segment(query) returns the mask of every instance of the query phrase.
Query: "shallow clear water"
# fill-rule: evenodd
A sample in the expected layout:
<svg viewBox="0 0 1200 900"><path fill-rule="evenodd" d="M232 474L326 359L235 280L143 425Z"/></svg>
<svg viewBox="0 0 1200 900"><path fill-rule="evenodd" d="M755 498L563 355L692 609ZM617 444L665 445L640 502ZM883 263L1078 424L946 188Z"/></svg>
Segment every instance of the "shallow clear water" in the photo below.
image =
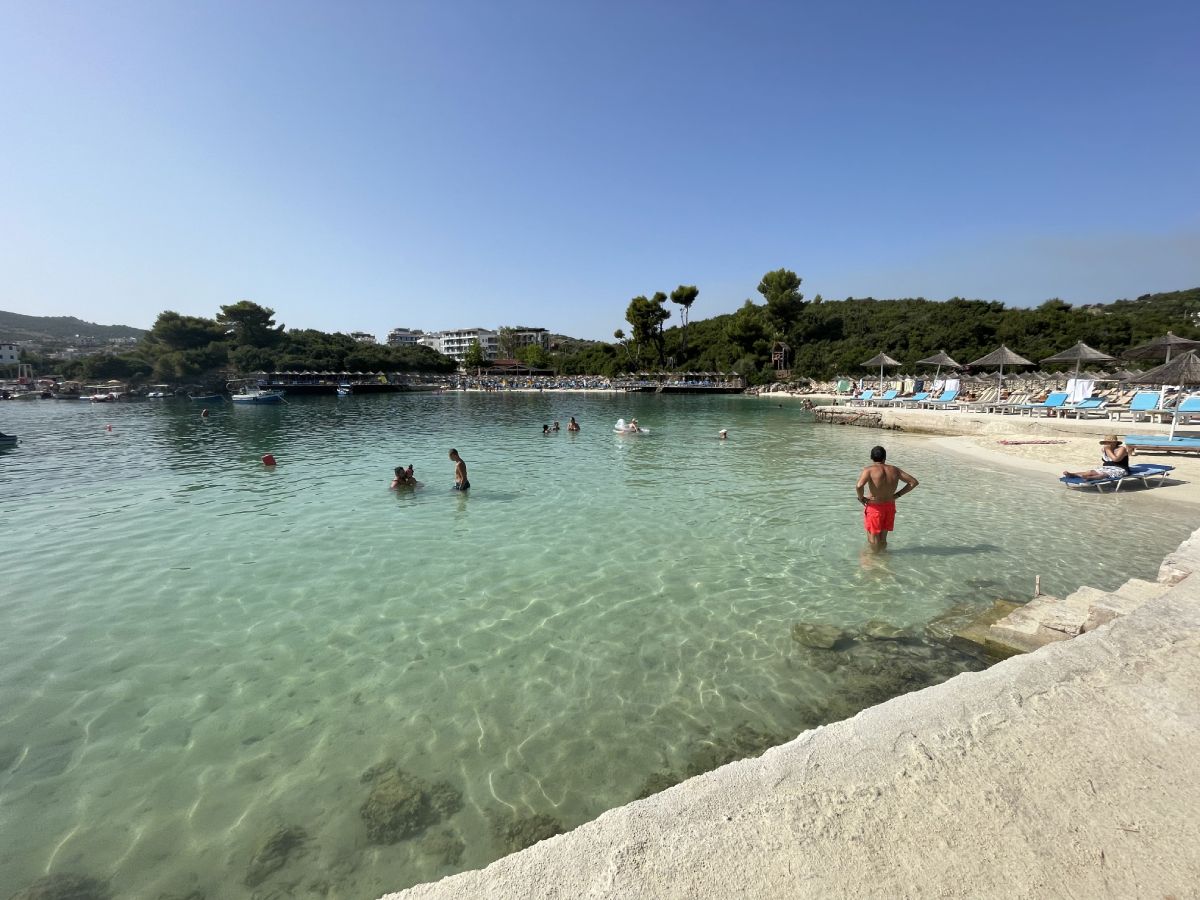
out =
<svg viewBox="0 0 1200 900"><path fill-rule="evenodd" d="M1079 496L1044 478L988 469L940 454L918 437L806 424L795 406L742 398L450 394L296 401L279 408L215 408L208 420L182 401L105 406L50 401L0 404L0 430L22 434L23 446L0 454L0 492L7 526L0 610L0 884L12 891L49 872L78 872L110 881L116 896L323 897L364 898L488 862L524 841L509 826L535 813L572 827L638 795L649 779L674 780L980 663L919 637L903 645L862 640L821 652L791 640L794 623L830 624L853 631L872 619L915 630L954 607L1029 596L1036 573L1051 594L1153 576L1159 561L1196 523L1148 517L1144 498ZM390 844L372 843L361 809L374 787L361 773L388 758L417 778L450 783L464 803L427 832ZM901 506L887 557L865 555L853 480L876 442L923 483ZM302 827L308 838L252 888L244 883L256 847L280 825ZM450 445L463 452L474 488L465 496L451 491ZM424 488L398 493L387 490L393 466L413 462ZM634 414L652 431L644 437L615 436L611 423ZM574 414L584 431L542 437L541 424ZM1098 538L1117 518L1123 530L1119 554ZM279 459L274 471L258 462L267 451Z"/></svg>

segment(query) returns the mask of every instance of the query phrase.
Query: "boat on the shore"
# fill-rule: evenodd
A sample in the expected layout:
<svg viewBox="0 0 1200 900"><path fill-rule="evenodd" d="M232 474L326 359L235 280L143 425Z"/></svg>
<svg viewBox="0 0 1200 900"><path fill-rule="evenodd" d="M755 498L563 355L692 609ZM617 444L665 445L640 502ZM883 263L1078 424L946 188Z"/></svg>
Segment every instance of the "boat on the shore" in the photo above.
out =
<svg viewBox="0 0 1200 900"><path fill-rule="evenodd" d="M15 435L5 434L0 431L0 447L8 447L15 446L18 442L18 437Z"/></svg>

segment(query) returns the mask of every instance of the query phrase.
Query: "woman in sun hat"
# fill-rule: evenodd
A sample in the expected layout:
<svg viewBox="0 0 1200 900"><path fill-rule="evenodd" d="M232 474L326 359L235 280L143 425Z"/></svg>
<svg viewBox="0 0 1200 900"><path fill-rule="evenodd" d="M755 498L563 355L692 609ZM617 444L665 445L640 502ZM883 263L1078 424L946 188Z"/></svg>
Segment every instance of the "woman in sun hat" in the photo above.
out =
<svg viewBox="0 0 1200 900"><path fill-rule="evenodd" d="M1107 478L1118 478L1129 474L1131 450L1123 444L1116 434L1106 434L1100 442L1102 450L1101 465L1095 469L1076 472L1064 471L1064 476L1074 476L1086 479Z"/></svg>

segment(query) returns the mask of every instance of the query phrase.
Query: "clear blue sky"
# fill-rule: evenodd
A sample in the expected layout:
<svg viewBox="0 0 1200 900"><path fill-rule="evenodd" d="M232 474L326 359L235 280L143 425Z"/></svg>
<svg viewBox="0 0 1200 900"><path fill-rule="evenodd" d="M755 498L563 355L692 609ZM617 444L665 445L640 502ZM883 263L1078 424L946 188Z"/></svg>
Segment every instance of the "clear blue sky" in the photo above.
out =
<svg viewBox="0 0 1200 900"><path fill-rule="evenodd" d="M632 296L692 282L701 288L693 319L731 311L751 296L763 272L783 266L802 275L806 296L970 296L1027 306L1051 297L1090 302L1200 285L1200 2L1050 2L523 2L73 2L0 0L0 309L148 327L163 308L207 316L243 297L273 308L287 326L349 331L531 324L583 337L608 338Z"/></svg>

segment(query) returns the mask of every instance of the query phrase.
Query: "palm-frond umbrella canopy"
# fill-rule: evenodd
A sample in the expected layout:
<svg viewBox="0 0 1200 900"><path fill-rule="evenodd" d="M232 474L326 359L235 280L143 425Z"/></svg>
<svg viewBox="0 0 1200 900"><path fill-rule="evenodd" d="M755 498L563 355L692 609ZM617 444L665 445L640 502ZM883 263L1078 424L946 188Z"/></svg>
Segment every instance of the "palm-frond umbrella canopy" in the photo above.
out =
<svg viewBox="0 0 1200 900"><path fill-rule="evenodd" d="M1188 350L1169 362L1128 379L1129 383L1166 386L1173 385L1184 387L1200 385L1200 358L1195 350ZM1177 414L1173 412L1169 438L1173 440L1177 422Z"/></svg>
<svg viewBox="0 0 1200 900"><path fill-rule="evenodd" d="M1003 384L1004 365L1013 366L1033 366L1034 363L1024 358L1002 345L1002 346L990 353L970 363L970 367L998 365L998 385L1002 390Z"/></svg>
<svg viewBox="0 0 1200 900"><path fill-rule="evenodd" d="M1078 376L1083 362L1112 362L1115 358L1091 347L1080 341L1070 348L1052 356L1042 359L1040 363L1075 363L1075 375Z"/></svg>
<svg viewBox="0 0 1200 900"><path fill-rule="evenodd" d="M937 367L935 373L934 381L936 383L940 375L940 368L945 367L955 369L960 369L963 367L954 360L943 350L932 356L918 361L917 365L934 365Z"/></svg>
<svg viewBox="0 0 1200 900"><path fill-rule="evenodd" d="M873 367L878 366L880 370L880 389L882 389L884 376L884 370L885 366L901 366L900 362L881 352L875 356L861 364L863 367Z"/></svg>
<svg viewBox="0 0 1200 900"><path fill-rule="evenodd" d="M1169 331L1166 335L1134 348L1123 354L1125 358L1134 359L1155 359L1165 357L1166 362L1171 362L1172 353L1200 348L1200 341L1178 337Z"/></svg>

